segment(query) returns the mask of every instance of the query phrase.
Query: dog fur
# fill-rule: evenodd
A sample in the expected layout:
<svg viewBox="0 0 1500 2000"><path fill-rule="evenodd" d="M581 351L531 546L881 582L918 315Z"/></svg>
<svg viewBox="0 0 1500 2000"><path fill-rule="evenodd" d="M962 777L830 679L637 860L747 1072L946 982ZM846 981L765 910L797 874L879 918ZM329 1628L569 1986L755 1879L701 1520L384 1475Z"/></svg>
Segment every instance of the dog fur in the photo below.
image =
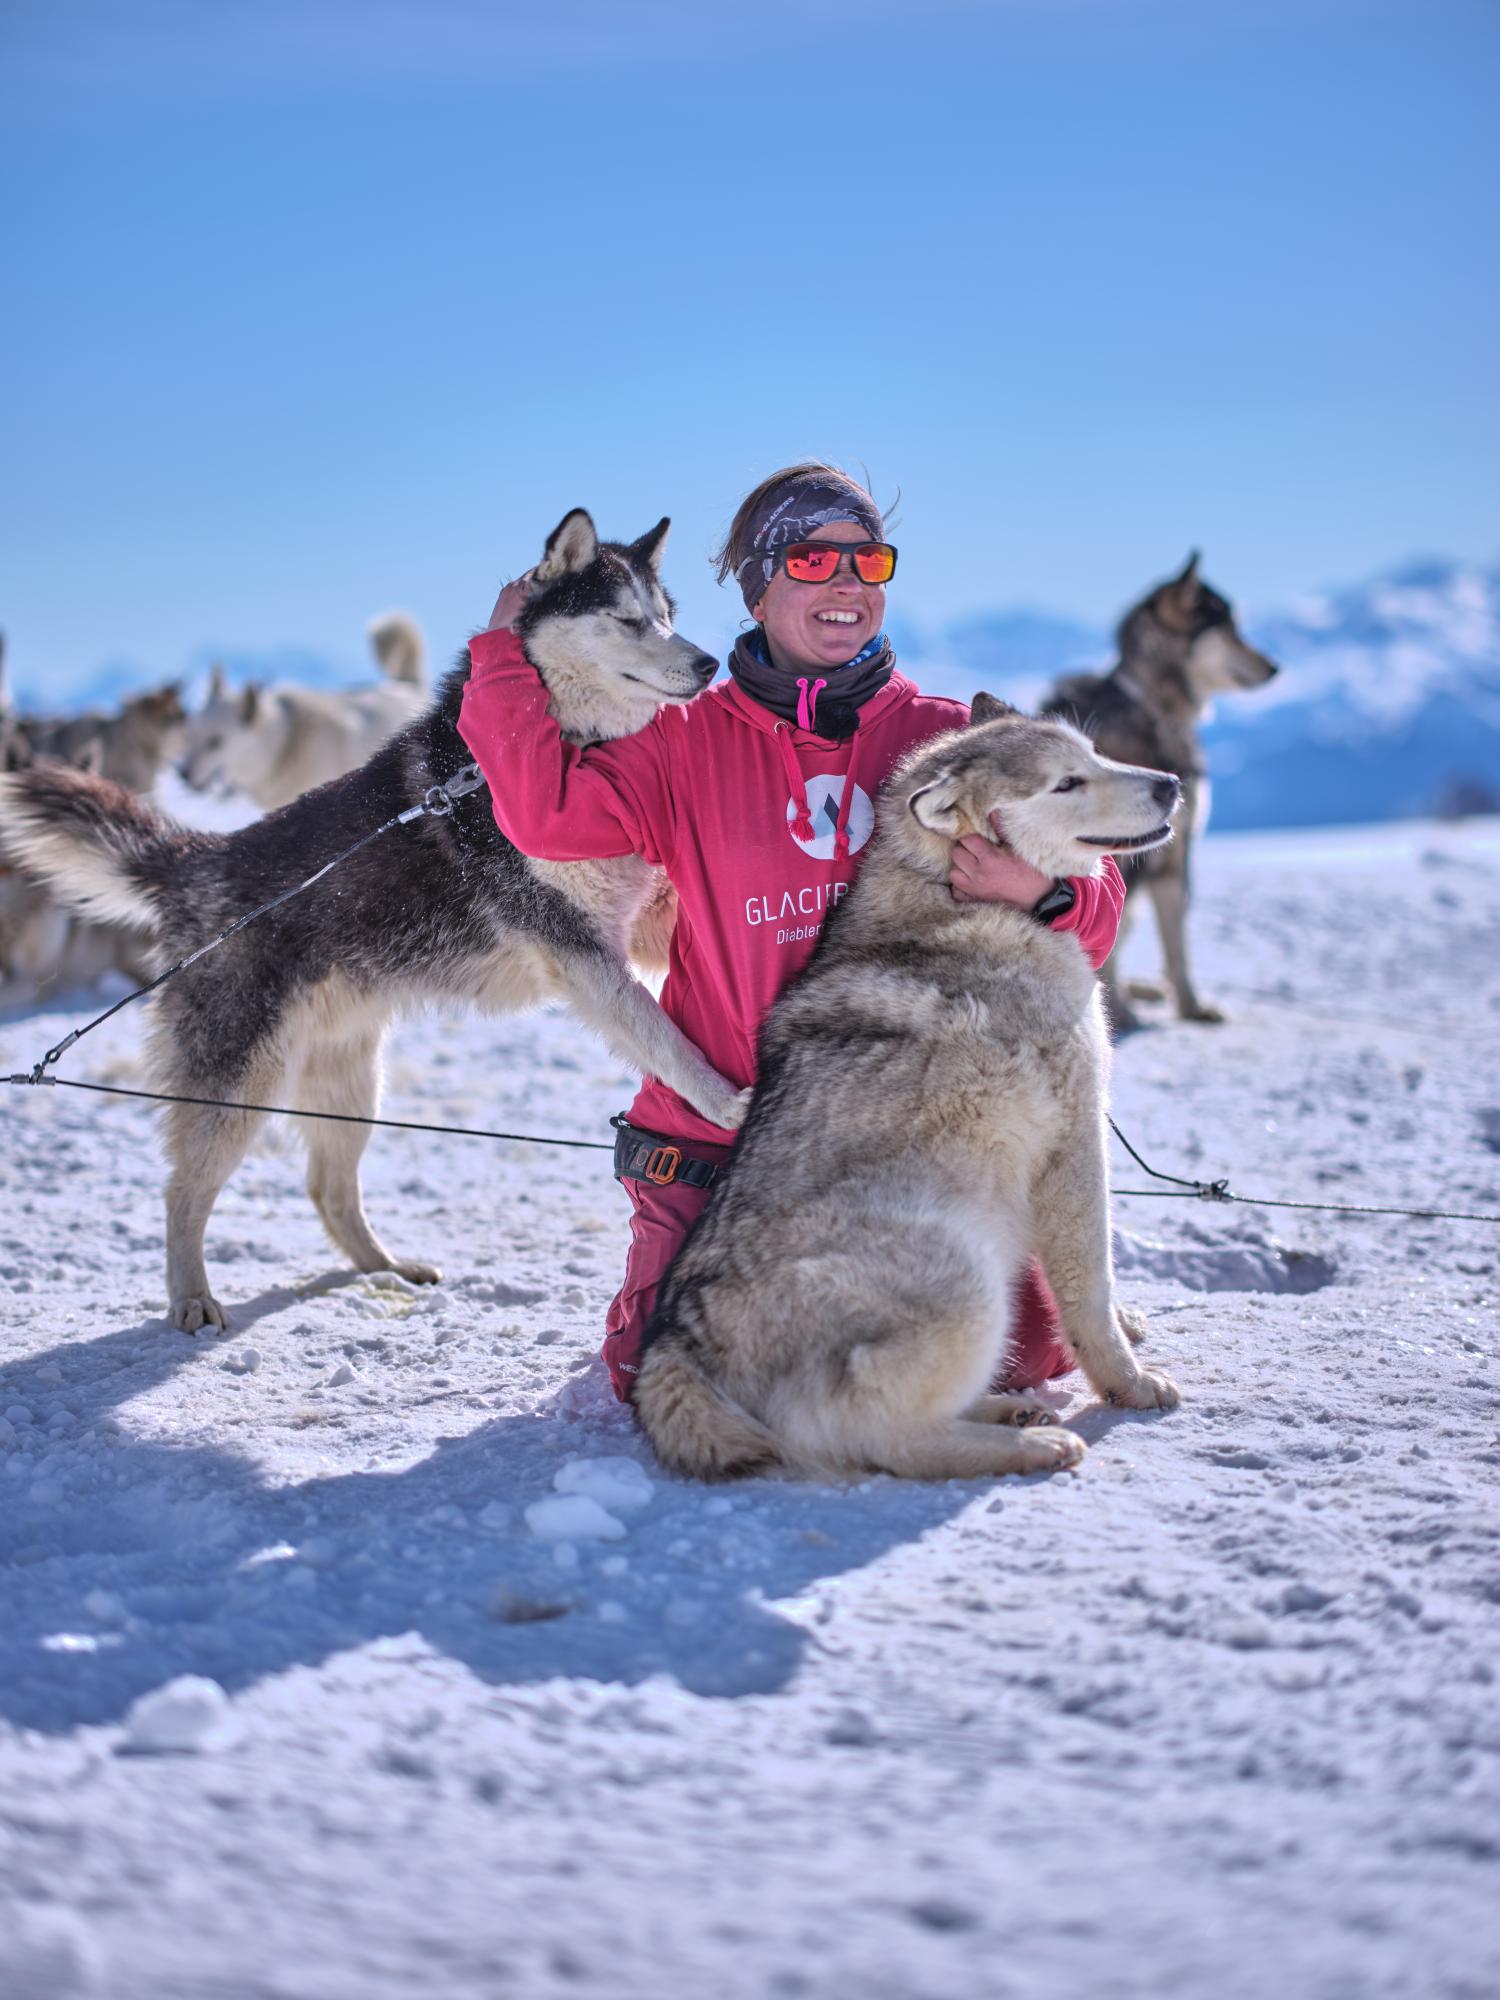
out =
<svg viewBox="0 0 1500 2000"><path fill-rule="evenodd" d="M168 1092L370 1117L377 1110L380 1041L396 1008L459 1000L506 1012L560 996L628 1062L665 1079L716 1124L738 1125L744 1097L707 1064L630 972L627 959L637 918L659 925L658 873L636 856L596 863L549 864L524 858L497 829L486 790L459 799L450 817L425 817L388 834L170 980L154 1001L150 1049L154 1087ZM77 906L151 930L162 966L171 963L424 796L471 761L455 725L470 665L465 654L430 709L361 767L230 835L181 830L108 781L44 764L0 778L0 844ZM571 741L602 741L640 730L663 703L688 701L714 677L715 660L671 630L672 606L657 573L668 522L628 545L599 542L588 514L576 509L550 537L517 631L552 693L552 712ZM214 1202L261 1120L256 1114L175 1104L166 1110L168 1290L173 1321L185 1330L228 1323L204 1270L203 1233ZM357 1177L368 1128L303 1119L310 1195L333 1241L360 1270L393 1269L418 1282L439 1277L432 1265L393 1255L369 1227Z"/></svg>
<svg viewBox="0 0 1500 2000"><path fill-rule="evenodd" d="M0 641L0 771L21 769L44 757L60 759L83 771L99 772L134 791L147 792L178 747L186 717L175 684L133 698L114 713L91 711L68 719L18 715L10 704ZM36 997L94 983L109 970L134 978L148 976L140 933L119 925L87 922L66 909L39 883L0 863L0 986L14 986Z"/></svg>
<svg viewBox="0 0 1500 2000"><path fill-rule="evenodd" d="M767 1017L757 1089L730 1167L668 1274L645 1337L634 1405L665 1467L709 1480L776 1468L818 1478L857 1478L878 1471L931 1480L1070 1467L1086 1449L1071 1430L1037 1425L1033 1399L990 1392L1005 1357L1009 1304L1024 1260L1039 1255L1056 1295L1065 1335L1096 1391L1129 1408L1172 1407L1179 1393L1167 1377L1140 1367L1130 1344L1142 1329L1114 1303L1104 1141L1108 1051L1095 976L1077 941L1008 904L955 902L947 883L953 842L978 831L1053 876L1097 872L1105 850L1146 852L1167 839L1179 787L1172 777L1107 761L1071 726L1026 718L981 694L970 727L919 747L883 788L874 838L853 891L827 925L809 966Z"/></svg>
<svg viewBox="0 0 1500 2000"><path fill-rule="evenodd" d="M238 691L231 690L219 665L213 667L204 706L189 719L179 773L192 788L207 791L239 789L264 810L274 810L313 788L361 766L383 744L425 710L431 699L426 683L425 650L419 629L405 613L389 612L370 622L367 632L384 678L374 687L344 690L316 690L285 682L266 687L252 681Z"/></svg>
<svg viewBox="0 0 1500 2000"><path fill-rule="evenodd" d="M1118 960L1140 890L1148 892L1155 910L1168 979L1182 1020L1221 1023L1223 1012L1198 997L1188 966L1186 935L1192 846L1207 824L1210 791L1197 729L1214 695L1264 686L1279 670L1277 664L1247 644L1237 629L1230 603L1199 577L1196 550L1180 575L1156 587L1126 614L1118 630L1119 662L1107 675L1074 674L1056 684L1041 712L1064 717L1080 726L1107 757L1171 772L1181 780L1184 803L1175 840L1167 846L1123 863L1129 893L1120 939L1102 973L1112 1025L1123 1033L1140 1024L1118 982ZM1160 990L1142 985L1137 997L1158 996Z"/></svg>

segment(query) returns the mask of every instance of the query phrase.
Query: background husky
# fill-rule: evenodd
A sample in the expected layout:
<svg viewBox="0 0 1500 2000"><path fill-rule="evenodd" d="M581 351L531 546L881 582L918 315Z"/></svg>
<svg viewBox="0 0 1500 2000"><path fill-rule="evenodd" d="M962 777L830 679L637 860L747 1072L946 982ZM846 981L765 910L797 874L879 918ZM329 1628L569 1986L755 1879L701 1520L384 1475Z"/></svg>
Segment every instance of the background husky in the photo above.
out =
<svg viewBox="0 0 1500 2000"><path fill-rule="evenodd" d="M1176 779L1107 761L1069 725L1028 720L981 694L970 727L921 746L883 788L875 837L854 889L826 928L808 968L767 1017L758 1086L730 1169L669 1273L645 1340L635 1406L664 1464L709 1479L780 1465L813 1476L856 1476L877 1470L931 1480L1065 1467L1082 1458L1084 1442L1066 1429L1015 1428L1037 1412L1028 1398L987 1393L1005 1353L1009 1304L1023 1259L1038 1254L1056 1295L1065 1335L1098 1392L1130 1407L1172 1407L1176 1386L1137 1364L1113 1298L1104 1137L1107 1049L1096 979L1077 942L1009 904L955 903L947 885L953 842L974 831L995 840L994 811L1013 850L1049 875L1097 872L1103 851L1146 851L1169 839Z"/></svg>
<svg viewBox="0 0 1500 2000"><path fill-rule="evenodd" d="M393 610L378 615L367 623L366 632L383 675L388 681L413 685L425 689L427 683L426 651L420 628L408 614Z"/></svg>
<svg viewBox="0 0 1500 2000"><path fill-rule="evenodd" d="M1279 671L1275 663L1242 640L1229 602L1199 578L1196 550L1180 575L1154 589L1123 618L1118 634L1120 661L1108 675L1074 675L1059 682L1043 705L1043 713L1064 716L1078 723L1107 757L1172 772L1182 781L1184 804L1173 843L1123 865L1129 893L1120 941L1102 973L1114 1026L1125 1031L1140 1024L1118 986L1118 963L1135 900L1142 886L1149 892L1156 912L1167 974L1182 1019L1219 1023L1223 1014L1197 997L1188 969L1185 932L1192 841L1207 823L1208 786L1197 728L1214 694L1263 686Z"/></svg>
<svg viewBox="0 0 1500 2000"><path fill-rule="evenodd" d="M219 666L213 668L205 704L189 721L180 775L197 790L235 786L267 811L286 804L301 793L360 766L384 743L427 707L430 698L425 681L425 651L418 628L404 613L385 613L366 628L385 679L375 687L345 690L315 690L287 683L265 687L253 682L231 691Z"/></svg>
<svg viewBox="0 0 1500 2000"><path fill-rule="evenodd" d="M652 903L658 875L635 856L600 863L546 864L523 858L499 832L484 789L460 800L450 818L424 818L390 834L169 982L154 1003L151 1052L155 1086L167 1091L368 1116L376 1110L380 1038L396 1006L458 998L503 1011L559 995L626 1060L665 1079L714 1122L734 1127L744 1113L740 1097L686 1041L626 965L633 923ZM227 836L181 830L108 781L44 764L0 778L0 843L78 905L151 929L163 964L183 954L409 805L470 761L455 724L468 669L467 655L443 683L436 705L356 771ZM664 702L688 700L713 678L716 661L671 630L671 604L657 576L667 521L631 545L600 544L587 513L571 512L550 538L517 630L549 686L560 727L572 740L604 740L638 731ZM206 1280L202 1236L217 1195L260 1121L256 1114L172 1105L165 1120L171 1170L167 1200L168 1287L173 1321L187 1331L227 1321ZM414 1280L436 1280L433 1266L392 1256L368 1226L357 1178L366 1129L306 1120L309 1192L332 1239L361 1270L392 1268Z"/></svg>
<svg viewBox="0 0 1500 2000"><path fill-rule="evenodd" d="M102 774L135 791L148 791L179 746L186 717L175 684L135 697L114 713L91 711L67 719L19 715L10 707L0 644L0 771L23 768L44 755ZM39 882L25 879L0 861L0 984L19 988L28 996L94 982L107 971L118 970L133 978L144 976L146 959L140 932L119 925L88 922L64 909Z"/></svg>

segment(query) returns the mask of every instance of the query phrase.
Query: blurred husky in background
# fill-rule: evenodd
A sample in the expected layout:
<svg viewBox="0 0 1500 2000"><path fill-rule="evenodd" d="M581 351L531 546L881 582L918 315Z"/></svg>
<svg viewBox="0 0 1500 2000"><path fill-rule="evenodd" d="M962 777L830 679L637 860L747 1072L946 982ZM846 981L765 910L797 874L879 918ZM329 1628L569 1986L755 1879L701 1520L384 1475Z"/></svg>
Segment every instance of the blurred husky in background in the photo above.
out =
<svg viewBox="0 0 1500 2000"><path fill-rule="evenodd" d="M1224 1014L1199 998L1189 973L1186 940L1192 845L1207 823L1210 792L1197 728L1215 694L1262 687L1279 672L1277 664L1244 642L1229 602L1198 576L1199 553L1194 551L1180 575L1156 587L1125 615L1118 630L1119 662L1108 674L1076 674L1059 681L1043 703L1042 713L1064 717L1079 726L1108 758L1170 772L1181 781L1184 802L1176 840L1152 853L1121 861L1129 892L1118 944L1102 973L1112 1025L1124 1033L1141 1025L1119 985L1118 962L1140 889L1149 892L1155 910L1167 975L1182 1020L1221 1023ZM1143 983L1130 989L1138 997L1161 997L1161 989Z"/></svg>
<svg viewBox="0 0 1500 2000"><path fill-rule="evenodd" d="M20 770L42 759L56 759L79 770L98 773L135 792L147 792L180 746L186 716L175 684L133 698L113 713L93 711L62 719L17 714L9 695L3 638L0 634L0 771ZM107 972L118 971L135 980L146 975L147 957L139 933L126 926L88 921L64 908L38 881L26 879L0 862L0 982L28 1000L98 981Z"/></svg>
<svg viewBox="0 0 1500 2000"><path fill-rule="evenodd" d="M254 681L236 691L229 688L221 667L214 666L205 704L188 722L180 774L192 788L208 791L235 787L267 812L283 806L306 791L357 768L428 706L424 646L419 629L405 613L389 612L372 621L367 631L384 678L375 687L321 691L285 682L264 687Z"/></svg>
<svg viewBox="0 0 1500 2000"><path fill-rule="evenodd" d="M774 1005L763 1029L759 1079L733 1159L667 1276L646 1332L634 1406L665 1467L712 1480L778 1468L814 1478L859 1478L878 1471L933 1481L1065 1468L1084 1457L1085 1443L1026 1396L997 1393L1017 1275L1037 1255L1057 1297L1063 1335L1105 1400L1137 1409L1176 1405L1176 1385L1139 1364L1130 1344L1145 1328L1114 1299L1104 1146L1108 1052L1098 983L1078 941L1008 903L955 902L948 885L954 842L973 832L998 840L1049 876L1097 873L1103 854L1158 851L1180 792L1174 777L1105 760L1075 728L1025 717L981 693L966 728L924 743L899 766L881 793L874 838L851 893L830 918L808 967Z"/></svg>
<svg viewBox="0 0 1500 2000"><path fill-rule="evenodd" d="M627 1063L664 1079L716 1125L737 1127L745 1100L680 1032L628 968L637 921L654 916L660 872L637 857L554 864L525 858L500 832L485 788L458 798L450 815L422 817L372 845L172 978L153 1003L150 1055L154 1088L183 1096L296 1107L360 1122L377 1111L381 1040L397 1008L463 1000L500 1013L559 997ZM0 777L0 849L77 906L133 925L151 940L164 967L312 873L472 762L455 725L470 667L465 655L428 709L361 767L229 834L185 830L106 780L44 763ZM672 631L672 604L658 576L667 520L630 545L600 542L588 513L575 509L550 536L516 631L552 696L552 712L570 742L602 742L641 730L664 704L688 701L714 679L716 660ZM227 1324L204 1268L204 1230L218 1196L263 1118L254 1112L175 1103L166 1110L168 1291L173 1322L186 1331ZM358 1170L369 1126L309 1119L300 1125L309 1152L308 1191L331 1238L359 1270L393 1269L417 1283L439 1278L432 1264L394 1257L374 1233L363 1209Z"/></svg>

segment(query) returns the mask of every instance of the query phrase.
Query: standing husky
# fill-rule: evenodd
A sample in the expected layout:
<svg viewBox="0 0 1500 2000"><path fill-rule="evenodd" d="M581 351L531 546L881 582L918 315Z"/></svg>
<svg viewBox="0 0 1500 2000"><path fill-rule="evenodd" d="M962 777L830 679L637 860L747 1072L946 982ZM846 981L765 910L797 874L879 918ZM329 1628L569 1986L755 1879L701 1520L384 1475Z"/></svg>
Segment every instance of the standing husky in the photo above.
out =
<svg viewBox="0 0 1500 2000"><path fill-rule="evenodd" d="M484 789L459 799L450 817L426 817L390 833L169 981L156 1001L151 1042L155 1086L163 1091L369 1117L376 1112L380 1040L397 1007L461 999L501 1012L559 996L626 1061L665 1080L716 1125L738 1126L744 1101L663 1013L626 964L636 922L657 915L659 874L640 858L558 865L526 859L500 834ZM441 686L436 705L359 769L228 835L193 832L168 823L116 785L51 764L0 777L0 843L80 907L151 931L165 965L308 875L357 838L413 805L470 761L455 724L469 669L467 655ZM671 630L672 604L657 574L668 521L629 545L599 543L589 514L575 509L550 536L517 630L549 689L561 731L574 742L614 739L642 728L665 702L687 702L714 677L716 661ZM185 1331L228 1324L209 1288L202 1252L207 1217L261 1119L252 1113L175 1104L168 1109L167 1267L171 1317ZM363 1211L357 1171L368 1128L305 1120L309 1192L332 1239L360 1270L394 1269L413 1281L436 1281L433 1266L392 1256L372 1231Z"/></svg>
<svg viewBox="0 0 1500 2000"><path fill-rule="evenodd" d="M1070 1430L1030 1428L1039 1412L1029 1397L988 1393L1005 1354L1009 1305L1023 1262L1038 1255L1056 1295L1064 1333L1098 1392L1137 1409L1176 1405L1176 1385L1138 1365L1113 1297L1104 1138L1107 1048L1095 976L1078 942L1006 903L956 903L947 885L953 844L969 832L997 839L993 813L1015 853L1049 875L1096 873L1104 851L1144 852L1166 841L1179 789L1175 778L1106 761L1069 725L1031 720L980 694L970 727L921 745L883 788L875 837L853 891L829 922L809 966L767 1017L758 1086L730 1170L669 1273L645 1339L634 1404L663 1464L680 1473L715 1479L780 1466L813 1477L858 1477L878 1470L923 1479L985 1476L1075 1465L1086 1447Z"/></svg>
<svg viewBox="0 0 1500 2000"><path fill-rule="evenodd" d="M1109 758L1143 764L1176 774L1182 783L1185 804L1177 841L1124 867L1129 894L1119 942L1102 972L1112 1024L1123 1032L1140 1024L1118 985L1118 962L1135 894L1144 885L1154 905L1169 980L1181 1019L1212 1023L1223 1021L1222 1012L1198 999L1188 969L1185 932L1192 842L1208 822L1209 788L1196 728L1214 694L1262 686L1279 672L1276 663L1246 644L1236 627L1231 604L1198 577L1199 556L1195 550L1180 576L1155 588L1126 615L1118 631L1120 661L1108 675L1074 675L1059 682L1043 705L1043 712L1074 720Z"/></svg>

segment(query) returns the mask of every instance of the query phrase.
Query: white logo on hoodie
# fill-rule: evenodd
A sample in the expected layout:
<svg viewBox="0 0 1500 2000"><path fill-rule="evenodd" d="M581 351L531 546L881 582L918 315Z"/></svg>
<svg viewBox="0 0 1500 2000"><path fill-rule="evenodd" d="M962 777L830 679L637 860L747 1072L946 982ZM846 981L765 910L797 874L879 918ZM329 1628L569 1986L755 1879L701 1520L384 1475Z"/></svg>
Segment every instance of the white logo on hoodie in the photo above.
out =
<svg viewBox="0 0 1500 2000"><path fill-rule="evenodd" d="M799 838L793 829L799 802L788 799L786 813L789 833L801 850L814 859L832 861L835 857L835 834L846 778L840 774L813 776L806 781L807 800L814 835L810 841ZM873 833L875 817L873 803L862 787L856 783L848 821L849 850L851 855L860 851Z"/></svg>

